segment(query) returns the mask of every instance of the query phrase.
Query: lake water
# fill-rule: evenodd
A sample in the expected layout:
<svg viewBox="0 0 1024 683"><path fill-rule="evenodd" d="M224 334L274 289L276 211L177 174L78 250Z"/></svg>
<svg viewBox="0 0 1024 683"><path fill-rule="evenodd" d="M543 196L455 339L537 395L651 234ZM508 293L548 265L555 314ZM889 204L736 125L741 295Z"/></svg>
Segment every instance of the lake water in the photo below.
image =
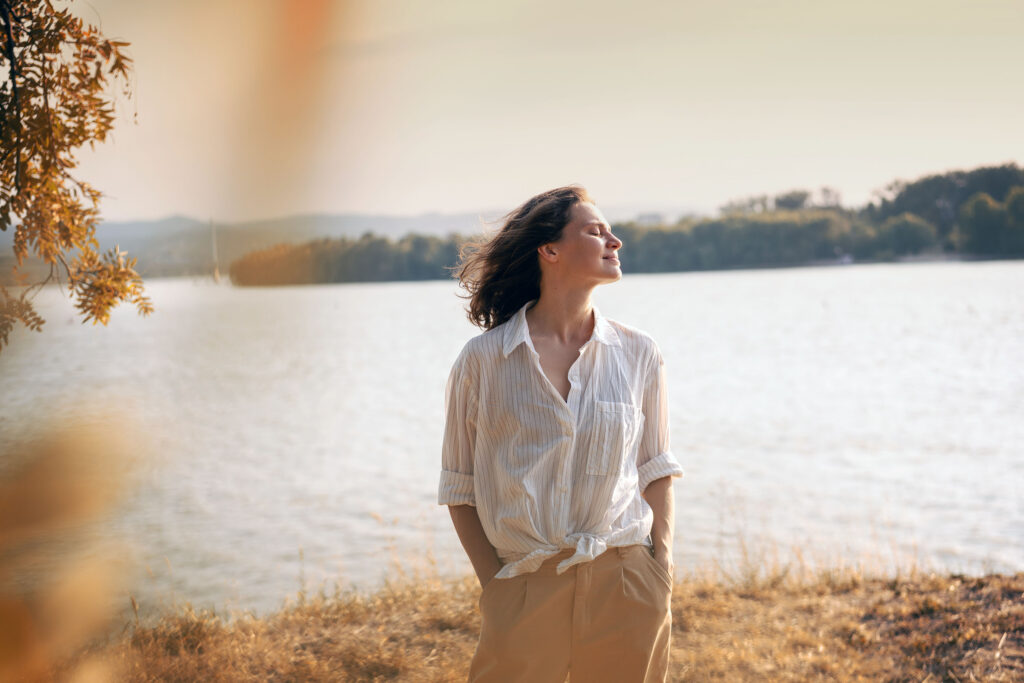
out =
<svg viewBox="0 0 1024 683"><path fill-rule="evenodd" d="M399 571L470 572L445 510L435 505L444 386L450 364L475 329L466 321L453 282L425 282L247 289L183 279L147 283L157 313L147 319L120 308L107 328L80 324L59 291L44 291L36 300L48 321L42 334L19 331L0 356L4 408L0 417L0 453L6 452L45 415L60 421L85 396L88 411L128 410L147 458L136 488L103 531L129 540L137 569L127 588L148 610L174 602L262 612L279 606L303 585L372 587ZM676 562L680 569L735 563L745 547L753 558L839 563L906 564L970 573L1024 571L1024 262L894 264L629 276L594 293L602 313L652 333L666 357L670 384L673 450L687 472L676 484Z"/></svg>

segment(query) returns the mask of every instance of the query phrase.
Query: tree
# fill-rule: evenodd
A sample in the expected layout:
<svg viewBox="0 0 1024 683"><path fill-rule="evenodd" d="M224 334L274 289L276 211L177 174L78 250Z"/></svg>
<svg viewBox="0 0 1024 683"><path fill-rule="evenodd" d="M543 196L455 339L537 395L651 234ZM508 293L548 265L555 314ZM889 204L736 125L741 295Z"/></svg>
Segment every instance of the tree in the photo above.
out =
<svg viewBox="0 0 1024 683"><path fill-rule="evenodd" d="M822 186L819 191L820 198L818 204L819 207L824 208L841 208L841 194L839 190L826 186Z"/></svg>
<svg viewBox="0 0 1024 683"><path fill-rule="evenodd" d="M890 184L884 192L878 192L880 203L868 216L877 223L905 212L910 212L923 218L936 227L940 238L944 240L949 237L955 226L963 205L977 193L983 192L998 202L1004 201L1009 191L1015 186L1024 185L1024 170L1013 163L1000 166L979 167L971 170L959 170L923 177L911 182L899 181Z"/></svg>
<svg viewBox="0 0 1024 683"><path fill-rule="evenodd" d="M759 213L769 211L771 204L771 199L766 195L758 195L731 200L718 208L722 215L743 214Z"/></svg>
<svg viewBox="0 0 1024 683"><path fill-rule="evenodd" d="M810 192L803 190L794 190L777 195L774 199L775 208L781 210L799 210L805 208L810 197Z"/></svg>
<svg viewBox="0 0 1024 683"><path fill-rule="evenodd" d="M1007 195L1005 202L1005 206L1011 220L1016 225L1024 230L1024 185L1012 188Z"/></svg>
<svg viewBox="0 0 1024 683"><path fill-rule="evenodd" d="M45 284L64 277L84 322L107 324L111 308L123 301L131 301L144 316L153 310L132 259L115 247L102 255L95 235L102 192L71 174L77 163L74 155L83 145L103 142L114 124L114 106L107 87L120 82L125 96L130 97L131 59L122 51L129 43L106 39L94 26L85 24L67 9L56 9L50 0L0 0L0 111L0 230L14 229L15 281L25 288L16 296L0 285L0 350L17 322L39 332L44 322L32 304L32 297ZM31 284L21 269L33 255L49 268L45 278Z"/></svg>
<svg viewBox="0 0 1024 683"><path fill-rule="evenodd" d="M960 209L960 223L966 234L966 248L969 253L992 255L1001 253L1008 226L1008 215L1005 207L986 193L980 192L973 195Z"/></svg>
<svg viewBox="0 0 1024 683"><path fill-rule="evenodd" d="M927 221L909 212L896 216L891 217L884 222L880 228L878 238L880 243L897 255L915 254L937 242L937 229Z"/></svg>
<svg viewBox="0 0 1024 683"><path fill-rule="evenodd" d="M1018 186L1008 192L1005 202L1005 206L1009 221L1009 227L1007 239L1007 252L1016 255L1024 254L1024 186Z"/></svg>

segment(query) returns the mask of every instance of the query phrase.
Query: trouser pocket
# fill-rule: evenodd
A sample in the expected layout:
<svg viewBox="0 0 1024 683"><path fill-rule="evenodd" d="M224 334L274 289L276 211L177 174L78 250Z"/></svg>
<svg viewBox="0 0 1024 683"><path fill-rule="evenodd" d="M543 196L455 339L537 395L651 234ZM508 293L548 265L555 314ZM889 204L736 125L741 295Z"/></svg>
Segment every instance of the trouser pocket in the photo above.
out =
<svg viewBox="0 0 1024 683"><path fill-rule="evenodd" d="M646 562L671 591L674 584L674 577L671 576L662 564L655 559L651 550L645 546L640 546L643 550L642 554L646 558Z"/></svg>

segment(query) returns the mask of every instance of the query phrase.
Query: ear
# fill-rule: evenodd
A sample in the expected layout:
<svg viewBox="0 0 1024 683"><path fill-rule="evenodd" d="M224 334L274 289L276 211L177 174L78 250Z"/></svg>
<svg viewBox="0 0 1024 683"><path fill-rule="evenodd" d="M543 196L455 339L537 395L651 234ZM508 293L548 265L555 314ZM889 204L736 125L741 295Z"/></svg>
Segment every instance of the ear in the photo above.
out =
<svg viewBox="0 0 1024 683"><path fill-rule="evenodd" d="M541 259L549 263L554 263L558 261L558 251L556 245L553 243L549 243L538 247L538 254Z"/></svg>

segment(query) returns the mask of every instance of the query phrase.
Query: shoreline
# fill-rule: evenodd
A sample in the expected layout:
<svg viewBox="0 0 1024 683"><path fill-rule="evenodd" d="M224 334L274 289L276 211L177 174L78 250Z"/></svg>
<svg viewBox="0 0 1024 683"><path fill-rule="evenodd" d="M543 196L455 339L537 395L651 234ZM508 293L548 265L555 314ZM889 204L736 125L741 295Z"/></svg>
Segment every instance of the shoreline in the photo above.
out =
<svg viewBox="0 0 1024 683"><path fill-rule="evenodd" d="M889 259L858 259L847 261L840 258L823 259L804 262L661 271L629 271L623 275L653 275L770 270L868 265L895 265L929 263L947 263L1010 262L1024 260L1018 256L1009 257L939 252L926 252L921 254L900 256ZM209 273L193 273L142 275L143 282L181 280L203 282L241 289L253 289L283 287L304 287L334 285L403 283L418 282L451 282L450 278L400 279L380 280L347 280L266 285L258 284L234 284L227 275L222 275L218 284ZM28 288L0 278L0 284L15 292ZM26 270L30 277L41 278L45 275L42 270L34 275ZM56 283L49 283L44 288L67 288ZM0 257L0 271L5 261Z"/></svg>

